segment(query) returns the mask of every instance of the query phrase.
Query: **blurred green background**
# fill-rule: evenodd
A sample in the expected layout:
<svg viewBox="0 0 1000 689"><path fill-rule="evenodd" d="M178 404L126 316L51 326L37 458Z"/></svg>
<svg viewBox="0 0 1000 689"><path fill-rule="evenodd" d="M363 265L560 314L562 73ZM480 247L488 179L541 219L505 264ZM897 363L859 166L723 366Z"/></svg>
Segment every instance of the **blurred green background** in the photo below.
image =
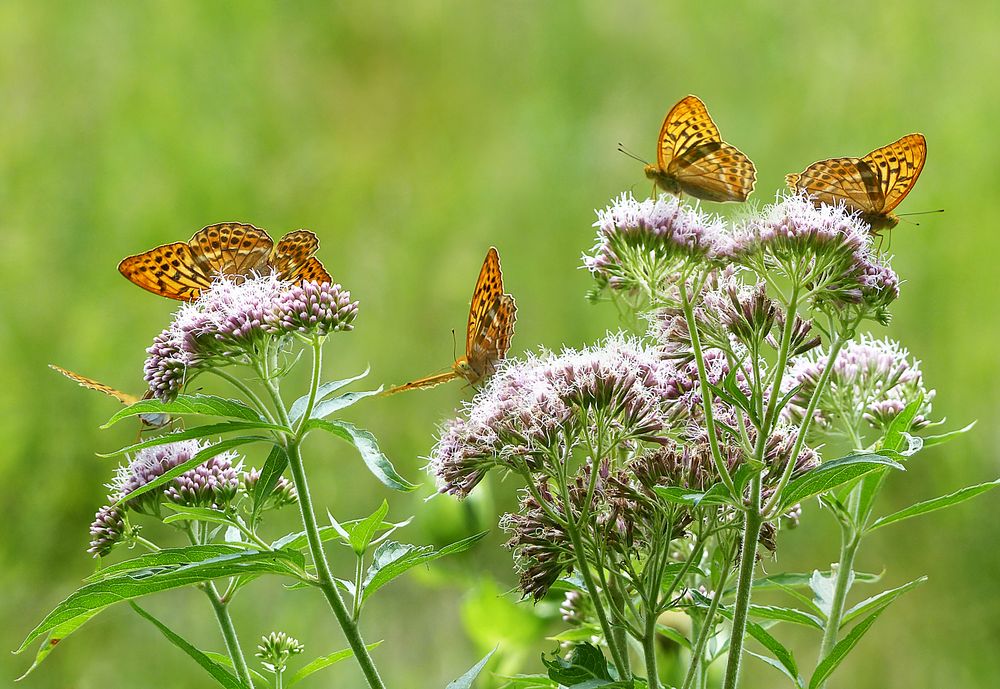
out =
<svg viewBox="0 0 1000 689"><path fill-rule="evenodd" d="M666 108L688 92L707 102L725 137L758 164L757 201L772 199L784 175L818 158L863 153L911 131L924 131L930 162L902 211L947 209L892 235L896 269L907 282L888 331L924 360L925 379L939 391L936 408L954 426L981 419L975 433L931 453L893 480L884 496L884 511L998 475L1000 247L991 207L1000 186L995 125L1000 121L1000 3L974 0L959 7L930 0L872 3L414 3L5 2L0 4L0 502L11 519L0 545L0 649L11 649L94 565L86 554L87 524L101 503L110 462L93 456L133 438L130 426L98 432L116 404L79 389L45 367L57 363L136 392L146 346L176 306L131 286L114 269L121 256L184 238L210 222L240 219L276 234L304 226L318 232L323 261L362 303L357 330L331 344L327 375L350 374L371 364L373 381L393 383L440 369L452 361L452 328L462 329L474 277L491 243L501 249L508 288L520 306L514 352L582 344L617 326L614 308L590 305L582 298L591 281L579 268L581 251L590 248L594 208L633 186L638 194L649 191L639 165L615 151L619 140L649 158ZM421 495L387 495L346 448L319 440L311 447L310 466L321 501L342 518L367 515L384 496L392 502L391 517L420 513L403 535L417 542L444 542L487 524L492 538L471 556L410 577L383 591L368 612L365 635L386 642L375 654L391 688L443 687L501 638L510 652L535 642L544 632L527 612L497 596L515 584L493 511L510 505L515 485L498 481L469 507L440 499L421 505L429 490L422 468L437 426L467 393L458 384L363 404L350 415L378 435L384 449L407 477L426 481ZM859 566L896 585L928 573L929 582L895 604L837 676L836 687L992 687L1000 683L1000 549L996 547L997 498L991 495L907 527L879 532L861 554ZM150 627L125 609L110 610L61 647L24 687L174 687L206 686L206 677ZM276 581L257 581L233 611L246 646L279 627L305 641L309 655L345 646L329 615L312 592L284 593ZM769 571L808 569L836 559L836 533L828 516L815 510L785 540ZM202 645L222 650L203 598L187 590L149 600L149 608ZM348 662L310 680L310 686L361 686ZM748 661L747 686L774 686L780 679L757 661ZM6 685L31 662L0 652L0 684ZM486 616L492 625L469 636L462 618ZM526 652L526 669L538 670L537 655Z"/></svg>

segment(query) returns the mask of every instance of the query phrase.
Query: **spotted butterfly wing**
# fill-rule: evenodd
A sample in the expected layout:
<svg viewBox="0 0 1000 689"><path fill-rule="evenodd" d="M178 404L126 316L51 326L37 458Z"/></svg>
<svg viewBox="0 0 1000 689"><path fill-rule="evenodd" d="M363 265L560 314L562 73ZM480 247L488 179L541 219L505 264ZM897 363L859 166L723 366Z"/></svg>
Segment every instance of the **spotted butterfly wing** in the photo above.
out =
<svg viewBox="0 0 1000 689"><path fill-rule="evenodd" d="M139 397L123 392L112 387L50 363L49 367L77 383L82 387L100 392L116 399L124 405L128 406L140 401ZM160 427L169 423L169 417L165 414L140 414L140 419L146 425L154 427ZM148 390L146 395L142 399L146 399L151 396Z"/></svg>
<svg viewBox="0 0 1000 689"><path fill-rule="evenodd" d="M912 189L923 168L926 158L926 140L922 134L914 133L905 136L860 158L836 158L813 163L801 173L786 175L786 182L790 188L808 193L816 202L830 204L843 203L854 210L860 211L864 220L875 230L894 227L900 219L892 212Z"/></svg>
<svg viewBox="0 0 1000 689"><path fill-rule="evenodd" d="M718 128L710 116L704 103L697 96L689 95L674 105L665 118L660 131L656 165L646 165L645 174L665 191L675 194L685 193L700 199L720 202L731 201L745 201L755 186L756 172L752 161L735 147L723 141Z"/></svg>
<svg viewBox="0 0 1000 689"><path fill-rule="evenodd" d="M270 267L276 271L281 279L297 283L302 281L325 282L332 282L331 277L314 254L319 249L319 241L315 234L307 230L299 230L286 234L273 249L269 262Z"/></svg>

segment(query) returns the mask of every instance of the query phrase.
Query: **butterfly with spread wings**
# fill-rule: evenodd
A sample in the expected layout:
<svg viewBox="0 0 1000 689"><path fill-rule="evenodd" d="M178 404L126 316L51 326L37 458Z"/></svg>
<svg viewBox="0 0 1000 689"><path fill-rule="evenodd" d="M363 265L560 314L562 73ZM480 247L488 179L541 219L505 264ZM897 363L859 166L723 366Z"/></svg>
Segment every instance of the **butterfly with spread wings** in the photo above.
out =
<svg viewBox="0 0 1000 689"><path fill-rule="evenodd" d="M924 166L926 158L926 140L922 134L912 133L889 145L879 148L860 158L846 157L820 161L808 166L802 173L786 175L786 182L790 188L807 192L816 202L829 204L842 203L862 214L862 218L875 232L896 227L900 218L892 212L913 188Z"/></svg>
<svg viewBox="0 0 1000 689"><path fill-rule="evenodd" d="M152 395L151 391L147 391L141 398L118 390L112 387L50 363L49 367L85 388L101 392L116 399L123 404L127 406L134 404L142 399L149 399ZM140 421L145 425L154 428L160 428L170 423L170 418L167 414L159 413L139 414Z"/></svg>
<svg viewBox="0 0 1000 689"><path fill-rule="evenodd" d="M217 276L247 276L275 271L281 279L293 282L331 282L331 278L319 260L314 255L319 246L318 237L308 230L299 230L288 233L276 245L266 231L247 224L229 222L210 225L197 232L187 243L177 242L163 245L146 252L124 258L117 268L130 281L154 294L182 301L193 301L205 290L209 289Z"/></svg>
<svg viewBox="0 0 1000 689"><path fill-rule="evenodd" d="M419 379L387 390L384 396L410 390L433 387L457 378L463 378L473 386L494 373L498 364L506 355L510 347L516 318L516 305L512 295L504 293L503 280L499 256L497 250L491 246L483 263L473 294L468 321L465 354L456 360L449 371Z"/></svg>
<svg viewBox="0 0 1000 689"><path fill-rule="evenodd" d="M719 202L734 201L745 201L754 188L756 173L754 165L747 156L733 146L724 142L704 103L697 96L689 95L673 106L663 122L658 140L657 163L646 165L645 175L666 192L677 195L684 193L700 199Z"/></svg>

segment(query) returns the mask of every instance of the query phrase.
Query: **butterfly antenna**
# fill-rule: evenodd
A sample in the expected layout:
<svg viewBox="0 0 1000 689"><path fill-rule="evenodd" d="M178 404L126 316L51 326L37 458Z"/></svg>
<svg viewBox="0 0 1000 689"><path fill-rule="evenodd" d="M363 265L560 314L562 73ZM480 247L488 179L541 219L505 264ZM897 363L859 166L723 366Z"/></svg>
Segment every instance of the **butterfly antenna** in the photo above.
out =
<svg viewBox="0 0 1000 689"><path fill-rule="evenodd" d="M622 153L629 157L642 163L645 165L650 165L647 161L626 149L624 145L620 141L618 144L617 150Z"/></svg>
<svg viewBox="0 0 1000 689"><path fill-rule="evenodd" d="M905 216L920 215L936 213L941 213L945 212L945 209L938 209L934 210L916 212L900 213L895 214L899 217Z"/></svg>
<svg viewBox="0 0 1000 689"><path fill-rule="evenodd" d="M453 358L457 359L457 338L456 331L453 327L452 331L453 338Z"/></svg>

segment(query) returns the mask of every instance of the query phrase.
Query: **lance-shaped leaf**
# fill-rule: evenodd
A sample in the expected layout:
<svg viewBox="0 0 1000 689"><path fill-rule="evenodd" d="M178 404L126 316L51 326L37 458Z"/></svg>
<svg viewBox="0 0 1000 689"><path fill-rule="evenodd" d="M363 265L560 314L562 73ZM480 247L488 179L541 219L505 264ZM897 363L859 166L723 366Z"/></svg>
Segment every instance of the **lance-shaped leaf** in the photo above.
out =
<svg viewBox="0 0 1000 689"><path fill-rule="evenodd" d="M474 682L497 649L495 648L488 653L475 665L457 679L449 683L445 689L471 689Z"/></svg>
<svg viewBox="0 0 1000 689"><path fill-rule="evenodd" d="M841 663L869 629L885 608L877 610L858 624L842 639L832 648L830 652L818 665L809 682L809 689L818 689Z"/></svg>
<svg viewBox="0 0 1000 689"><path fill-rule="evenodd" d="M960 429L936 435L921 436L924 448L942 444L968 432L974 428L977 422L975 421Z"/></svg>
<svg viewBox="0 0 1000 689"><path fill-rule="evenodd" d="M323 383L319 387L313 404L319 403L338 390L352 383L362 379L368 375L370 368L366 368L362 373L356 376L345 379ZM309 396L310 395L306 394L296 400L289 409L289 417L292 423L300 419L308 404Z"/></svg>
<svg viewBox="0 0 1000 689"><path fill-rule="evenodd" d="M367 571L362 586L362 604L379 589L408 570L419 565L428 563L445 556L462 552L469 549L486 535L484 531L451 544L435 551L432 546L418 546L389 541L382 543L374 552L373 562Z"/></svg>
<svg viewBox="0 0 1000 689"><path fill-rule="evenodd" d="M316 428L327 432L350 443L357 449L370 472L385 485L395 490L406 492L413 490L418 486L409 482L398 474L389 460L381 451L374 436L368 431L360 429L349 423L334 420L314 419L307 421L307 429Z"/></svg>
<svg viewBox="0 0 1000 689"><path fill-rule="evenodd" d="M304 565L304 557L300 552L287 550L263 552L242 550L238 553L213 557L206 560L176 565L176 553L169 554L162 563L154 564L147 568L109 577L84 585L59 604L31 631L16 652L21 653L35 640L57 629L74 631L85 622L111 605L162 591L175 589L223 577L239 576L248 577L268 573L297 577ZM158 552L145 557L154 558Z"/></svg>
<svg viewBox="0 0 1000 689"><path fill-rule="evenodd" d="M352 657L354 653L352 649L348 648L315 659L294 673L284 684L286 688L292 686L306 677L317 671L330 666L342 660ZM378 647L383 642L379 641L367 645L366 649L370 651Z"/></svg>
<svg viewBox="0 0 1000 689"><path fill-rule="evenodd" d="M117 412L100 428L107 428L121 420L142 414L166 414L170 416L189 415L197 415L223 417L246 421L265 421L259 413L238 400L209 395L182 395L171 401L167 402L155 399L141 400Z"/></svg>
<svg viewBox="0 0 1000 689"><path fill-rule="evenodd" d="M351 392L327 399L316 404L311 414L311 418L325 418L338 411L352 405L362 399L380 394L383 389L380 385L378 389L369 391Z"/></svg>
<svg viewBox="0 0 1000 689"><path fill-rule="evenodd" d="M847 611L841 619L841 629L859 617L883 609L904 593L909 591L923 583L928 579L924 576L898 587L884 591L857 604Z"/></svg>
<svg viewBox="0 0 1000 689"><path fill-rule="evenodd" d="M992 489L1000 484L1000 478L993 481L963 488L949 494L917 503L897 512L878 518L868 527L869 531L907 519L939 510L963 502Z"/></svg>
<svg viewBox="0 0 1000 689"><path fill-rule="evenodd" d="M178 548L166 548L107 566L99 570L85 580L96 581L141 570L152 570L158 568L176 568L180 566L206 561L216 557L236 555L247 552L255 552L242 547L228 544L207 544L203 545L194 545Z"/></svg>
<svg viewBox="0 0 1000 689"><path fill-rule="evenodd" d="M285 449L281 445L275 444L272 448L262 467L257 481L252 490L252 520L256 520L260 510L274 491L288 464L288 457Z"/></svg>
<svg viewBox="0 0 1000 689"><path fill-rule="evenodd" d="M814 496L855 480L868 473L886 467L904 470L902 465L887 457L872 453L858 453L828 461L789 482L782 493L781 502L777 511L782 513L797 503Z"/></svg>
<svg viewBox="0 0 1000 689"><path fill-rule="evenodd" d="M99 453L98 457L111 457L134 453L145 448L168 444L183 440L196 439L219 436L234 432L250 430L272 430L277 432L291 434L290 430L283 426L260 421L256 422L227 422L203 425L175 432L165 433L136 444L130 445L108 453Z"/></svg>

